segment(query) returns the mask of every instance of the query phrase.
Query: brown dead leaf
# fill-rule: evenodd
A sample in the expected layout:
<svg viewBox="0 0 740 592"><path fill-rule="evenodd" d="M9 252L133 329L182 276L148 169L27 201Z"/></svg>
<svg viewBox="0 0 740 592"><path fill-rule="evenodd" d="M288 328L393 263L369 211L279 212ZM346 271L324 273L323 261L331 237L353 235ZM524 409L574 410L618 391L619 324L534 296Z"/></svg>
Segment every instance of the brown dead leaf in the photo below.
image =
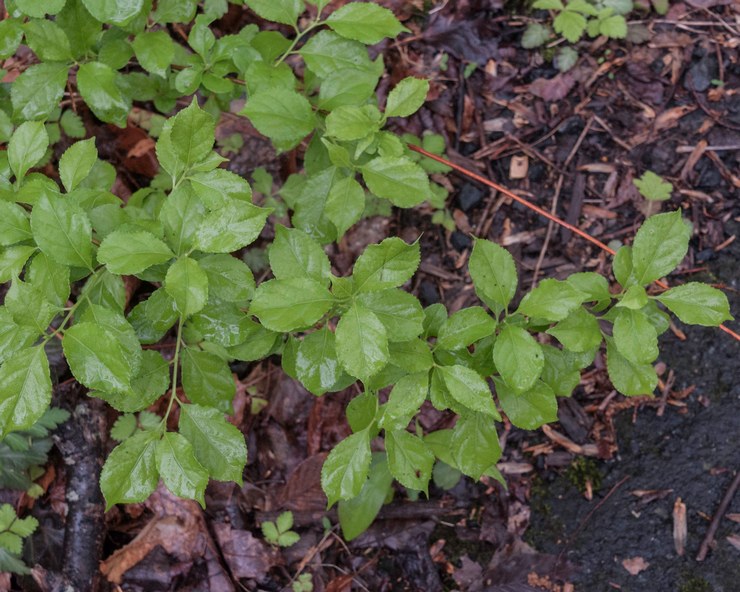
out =
<svg viewBox="0 0 740 592"><path fill-rule="evenodd" d="M280 563L280 557L277 551L259 539L255 538L249 531L232 529L230 525L222 523L214 523L213 527L216 538L222 554L234 577L238 578L263 579L269 570Z"/></svg>
<svg viewBox="0 0 740 592"><path fill-rule="evenodd" d="M345 574L337 577L333 579L328 583L326 587L325 592L349 592L354 578L353 574Z"/></svg>
<svg viewBox="0 0 740 592"><path fill-rule="evenodd" d="M321 468L326 457L326 453L320 453L306 459L296 466L289 476L278 496L278 503L281 508L294 511L320 511L326 508L327 500L321 485Z"/></svg>
<svg viewBox="0 0 740 592"><path fill-rule="evenodd" d="M650 564L641 557L637 555L637 557L626 559L622 561L623 567L627 570L630 575L636 575L648 568Z"/></svg>
<svg viewBox="0 0 740 592"><path fill-rule="evenodd" d="M566 97L574 87L576 80L571 72L559 74L550 79L538 78L528 85L527 90L532 94L548 102L560 101Z"/></svg>

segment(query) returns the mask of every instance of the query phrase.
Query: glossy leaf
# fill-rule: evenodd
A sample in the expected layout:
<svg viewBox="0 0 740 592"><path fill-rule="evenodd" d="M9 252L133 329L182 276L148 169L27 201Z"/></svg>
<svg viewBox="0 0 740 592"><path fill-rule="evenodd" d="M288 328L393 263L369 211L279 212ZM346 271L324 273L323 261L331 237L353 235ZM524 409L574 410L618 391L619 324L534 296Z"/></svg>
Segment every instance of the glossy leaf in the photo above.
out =
<svg viewBox="0 0 740 592"><path fill-rule="evenodd" d="M133 42L133 46L138 62L146 71L159 76L164 77L175 56L175 49L173 41L166 31L154 31L140 33L136 36Z"/></svg>
<svg viewBox="0 0 740 592"><path fill-rule="evenodd" d="M78 206L69 200L64 198L42 195L33 209L31 216L31 226L36 242L44 253L59 263L75 267L82 267L90 269L92 265L92 229L90 221L86 213Z"/></svg>
<svg viewBox="0 0 740 592"><path fill-rule="evenodd" d="M99 21L120 26L125 25L130 21L137 16L144 6L144 0L82 0L85 6L92 16Z"/></svg>
<svg viewBox="0 0 740 592"><path fill-rule="evenodd" d="M304 96L294 91L286 89L271 89L257 93L249 99L241 114L246 115L258 131L272 140L282 149L286 150L295 146L306 136L313 131L316 124L316 119L310 104Z"/></svg>
<svg viewBox="0 0 740 592"><path fill-rule="evenodd" d="M419 243L408 244L399 238L386 238L379 244L368 246L355 263L353 274L355 288L355 292L364 292L382 290L400 286L412 277L419 264L420 258L420 250Z"/></svg>
<svg viewBox="0 0 740 592"><path fill-rule="evenodd" d="M196 234L195 246L202 251L209 253L230 253L246 246L256 240L263 228L270 210L258 207L250 203L232 199L222 207L211 212L203 220Z"/></svg>
<svg viewBox="0 0 740 592"><path fill-rule="evenodd" d="M495 243L485 240L477 239L474 244L469 261L469 271L477 295L497 314L506 309L516 293L517 283L517 275L516 266L510 253Z"/></svg>
<svg viewBox="0 0 740 592"><path fill-rule="evenodd" d="M321 474L321 485L328 499L328 507L340 500L348 500L357 496L363 488L367 478L371 462L370 438L367 431L361 431L351 435L336 445L325 460Z"/></svg>
<svg viewBox="0 0 740 592"><path fill-rule="evenodd" d="M198 501L202 507L205 507L204 491L208 483L208 474L206 470L198 461L195 456L193 447L185 437L178 433L166 432L157 444L155 456L157 469L164 484L171 492L178 496Z"/></svg>
<svg viewBox="0 0 740 592"><path fill-rule="evenodd" d="M305 8L302 0L246 0L247 6L263 18L270 21L290 25L296 25L299 16Z"/></svg>
<svg viewBox="0 0 740 592"><path fill-rule="evenodd" d="M324 314L330 309L333 303L333 299L330 293L323 285L313 280L305 278L281 279L265 281L257 288L250 307L250 313L258 317L261 323L270 330L282 332L292 331L308 327L319 321Z"/></svg>
<svg viewBox="0 0 740 592"><path fill-rule="evenodd" d="M298 347L295 358L295 370L297 379L313 394L319 396L329 391L341 379L343 372L337 357L335 335L325 327L305 336Z"/></svg>
<svg viewBox="0 0 740 592"><path fill-rule="evenodd" d="M17 179L22 179L28 170L36 165L43 158L49 144L49 136L42 122L24 121L14 132L8 144L7 153L8 162Z"/></svg>
<svg viewBox="0 0 740 592"><path fill-rule="evenodd" d="M373 159L361 167L362 176L369 189L377 196L387 199L396 206L406 208L412 207L419 204L431 196L431 191L427 175L422 168L407 157L381 157Z"/></svg>
<svg viewBox="0 0 740 592"><path fill-rule="evenodd" d="M32 236L29 218L24 209L19 205L0 200L0 246L9 246L30 239Z"/></svg>
<svg viewBox="0 0 740 592"><path fill-rule="evenodd" d="M636 364L645 364L654 361L658 356L658 342L656 329L644 314L638 310L624 308L619 310L613 325L613 335L614 343L622 356Z"/></svg>
<svg viewBox="0 0 740 592"><path fill-rule="evenodd" d="M215 122L212 116L200 108L196 100L193 100L189 106L178 113L171 128L171 143L174 154L187 168L204 159L208 156L214 143Z"/></svg>
<svg viewBox="0 0 740 592"><path fill-rule="evenodd" d="M17 119L32 120L42 120L47 118L57 107L63 96L68 77L69 65L64 63L42 63L29 66L13 83L10 91L14 115Z"/></svg>
<svg viewBox="0 0 740 592"><path fill-rule="evenodd" d="M428 486L434 462L434 455L421 439L404 430L385 431L385 444L390 472L402 485L410 489L423 491L428 496Z"/></svg>
<svg viewBox="0 0 740 592"><path fill-rule="evenodd" d="M214 407L224 412L229 411L236 389L230 368L226 362L213 354L190 347L185 347L182 352L182 384L186 394L193 403Z"/></svg>
<svg viewBox="0 0 740 592"><path fill-rule="evenodd" d="M680 286L675 287L656 297L682 321L689 324L708 326L717 326L726 320L732 320L728 301L726 296L720 291L710 286L695 282L691 282Z"/></svg>
<svg viewBox="0 0 740 592"><path fill-rule="evenodd" d="M670 273L683 259L688 249L688 243L691 233L689 225L682 219L680 210L671 213L657 214L647 219L637 232L632 248L632 272L639 285L646 285Z"/></svg>
<svg viewBox="0 0 740 592"><path fill-rule="evenodd" d="M165 290L174 299L176 308L183 317L187 317L200 311L205 305L208 299L208 277L195 260L188 257L181 257L168 269L165 280Z"/></svg>
<svg viewBox="0 0 740 592"><path fill-rule="evenodd" d="M429 372L418 372L402 377L394 386L389 396L382 420L382 426L390 430L405 429L413 417L419 410L421 406L426 399L429 388Z"/></svg>
<svg viewBox="0 0 740 592"><path fill-rule="evenodd" d="M364 382L368 381L385 366L389 359L387 331L376 315L364 307L355 303L342 317L337 325L336 332L337 353L342 366L350 375L358 378Z"/></svg>
<svg viewBox="0 0 740 592"><path fill-rule="evenodd" d="M407 29L402 26L391 10L370 2L350 2L332 13L326 20L327 24L337 33L341 36L368 44L374 44L379 42L384 38L395 38L398 34Z"/></svg>
<svg viewBox="0 0 740 592"><path fill-rule="evenodd" d="M124 96L117 84L117 73L107 65L100 62L89 62L81 65L77 73L77 83L80 94L96 116L103 121L113 123L120 127L125 127L130 106L130 100Z"/></svg>
<svg viewBox="0 0 740 592"><path fill-rule="evenodd" d="M48 361L42 345L31 348L21 349L8 358L0 367L0 440L10 432L29 429L46 411L51 401L51 381Z"/></svg>
<svg viewBox="0 0 740 592"><path fill-rule="evenodd" d="M330 277L331 267L329 259L319 244L304 232L298 229L291 229L278 225L275 229L275 238L270 247L269 252L270 267L276 279L287 279L304 277L326 285Z"/></svg>
<svg viewBox="0 0 740 592"><path fill-rule="evenodd" d="M429 91L429 80L407 77L400 81L390 92L386 103L385 114L386 117L407 117L417 111L423 104Z"/></svg>
<svg viewBox="0 0 740 592"><path fill-rule="evenodd" d="M553 336L569 350L576 352L590 351L598 347L602 340L601 330L598 322L596 318L582 307L578 307L568 316L553 327L547 330L547 333Z"/></svg>
<svg viewBox="0 0 740 592"><path fill-rule="evenodd" d="M615 388L624 395L651 395L658 383L658 377L652 365L632 362L623 356L611 339L607 339L607 368L609 376Z"/></svg>
<svg viewBox="0 0 740 592"><path fill-rule="evenodd" d="M454 466L467 475L476 480L480 477L501 458L501 448L493 420L488 416L474 413L458 419L449 441L450 452L454 460Z"/></svg>
<svg viewBox="0 0 740 592"><path fill-rule="evenodd" d="M537 380L531 388L523 392L518 392L508 386L503 380L494 379L499 402L505 414L514 425L523 429L534 430L545 424L557 421L557 402L554 391L544 382Z"/></svg>
<svg viewBox="0 0 740 592"><path fill-rule="evenodd" d="M483 308L475 306L459 310L448 318L440 328L436 344L438 348L453 350L464 348L494 333L496 322L487 314Z"/></svg>
<svg viewBox="0 0 740 592"><path fill-rule="evenodd" d="M532 388L542 372L544 364L544 358L541 347L527 331L519 327L507 325L501 331L494 345L493 352L493 358L500 375L509 386L520 393Z"/></svg>
<svg viewBox="0 0 740 592"><path fill-rule="evenodd" d="M358 295L356 301L368 310L375 314L385 327L389 341L407 341L419 336L423 329L423 310L417 298L412 295L397 289L389 289L375 292L366 292Z"/></svg>
<svg viewBox="0 0 740 592"><path fill-rule="evenodd" d="M338 507L338 516L343 535L346 540L350 541L360 535L370 526L385 502L392 484L393 478L389 470L386 455L382 453L373 453L368 479L357 496L345 501L340 501Z"/></svg>
<svg viewBox="0 0 740 592"><path fill-rule="evenodd" d="M146 231L117 230L106 236L100 245L97 256L99 262L105 264L108 270L112 273L120 275L132 275L140 273L152 266L169 261L175 255L166 244L152 234Z"/></svg>
<svg viewBox="0 0 740 592"><path fill-rule="evenodd" d="M585 300L586 295L576 289L569 283L552 279L545 279L522 299L517 312L530 317L544 319L550 321L559 321L565 318Z"/></svg>
<svg viewBox="0 0 740 592"><path fill-rule="evenodd" d="M100 486L106 502L106 509L110 509L114 505L120 503L133 503L144 502L156 488L159 480L159 474L156 461L156 451L160 434L155 431L141 431L119 444L109 455L102 470L100 478Z"/></svg>
<svg viewBox="0 0 740 592"><path fill-rule="evenodd" d="M63 184L68 193L73 191L89 174L97 159L98 154L95 145L95 138L90 139L77 142L68 148L61 157L59 163L59 173Z"/></svg>
<svg viewBox="0 0 740 592"><path fill-rule="evenodd" d="M91 389L115 392L125 392L129 389L132 376L132 371L121 346L113 333L98 323L87 322L76 324L65 331L62 343L65 357L75 378L81 383Z"/></svg>
<svg viewBox="0 0 740 592"><path fill-rule="evenodd" d="M484 379L473 370L461 365L439 366L436 370L443 380L451 397L469 410L484 414L500 420L500 415L496 409L490 389Z"/></svg>
<svg viewBox="0 0 740 592"><path fill-rule="evenodd" d="M198 260L198 264L206 274L208 279L209 299L217 299L226 302L232 302L242 304L251 299L255 290L255 281L251 269L242 261L228 254L212 254Z"/></svg>

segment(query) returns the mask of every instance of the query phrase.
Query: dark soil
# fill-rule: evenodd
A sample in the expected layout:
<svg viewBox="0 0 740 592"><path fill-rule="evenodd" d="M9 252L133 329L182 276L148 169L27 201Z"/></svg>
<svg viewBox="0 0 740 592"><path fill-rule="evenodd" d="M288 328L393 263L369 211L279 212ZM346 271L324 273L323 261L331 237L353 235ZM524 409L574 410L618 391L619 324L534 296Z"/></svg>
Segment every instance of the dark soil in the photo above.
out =
<svg viewBox="0 0 740 592"><path fill-rule="evenodd" d="M561 555L579 568L573 579L577 591L600 592L614 588L632 592L734 592L740 589L740 563L737 550L725 538L740 531L740 526L727 519L722 520L716 537L717 545L701 563L694 559L708 527L709 522L740 465L740 431L737 417L740 400L740 343L716 334L713 329L685 328L687 339L681 342L670 333L663 338L660 358L676 372L676 388L697 385L684 410L668 407L663 417L658 417L655 409L640 409L634 417L626 410L617 420L619 453L615 460L599 465L603 480L599 493L588 503L565 474L539 488L532 501L532 526L526 535L538 550ZM740 246L729 249L711 268L716 274L714 281L727 283L732 309L738 310L740 280L736 268ZM688 535L685 556L679 557L673 547L673 503L679 498L687 505ZM641 490L672 490L664 498L643 505L632 492ZM636 576L630 575L622 564L623 560L641 556L650 566ZM611 489L625 477L629 478L587 520L587 516ZM729 512L740 512L740 496L735 496ZM575 538L571 534L585 520L585 525Z"/></svg>

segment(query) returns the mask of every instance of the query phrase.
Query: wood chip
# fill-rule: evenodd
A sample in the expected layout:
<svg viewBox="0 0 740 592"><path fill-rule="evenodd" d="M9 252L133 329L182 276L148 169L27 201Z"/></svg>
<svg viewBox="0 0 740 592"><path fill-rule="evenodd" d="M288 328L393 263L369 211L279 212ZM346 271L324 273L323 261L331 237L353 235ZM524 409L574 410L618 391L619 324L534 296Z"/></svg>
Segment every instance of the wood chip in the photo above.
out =
<svg viewBox="0 0 740 592"><path fill-rule="evenodd" d="M679 497L675 502L673 510L673 529L674 547L679 556L684 556L687 537L687 519L686 506Z"/></svg>
<svg viewBox="0 0 740 592"><path fill-rule="evenodd" d="M641 557L636 557L623 560L622 563L623 567L627 570L630 575L636 575L648 568L650 564Z"/></svg>
<svg viewBox="0 0 740 592"><path fill-rule="evenodd" d="M528 174L529 160L528 156L524 155L516 155L511 158L509 173L509 178L513 180L526 178Z"/></svg>

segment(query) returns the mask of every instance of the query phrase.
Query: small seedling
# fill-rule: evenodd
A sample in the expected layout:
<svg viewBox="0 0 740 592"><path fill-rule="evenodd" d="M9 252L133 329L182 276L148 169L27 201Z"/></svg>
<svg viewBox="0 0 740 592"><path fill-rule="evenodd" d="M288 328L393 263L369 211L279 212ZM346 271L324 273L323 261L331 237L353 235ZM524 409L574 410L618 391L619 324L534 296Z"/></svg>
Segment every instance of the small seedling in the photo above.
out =
<svg viewBox="0 0 740 592"><path fill-rule="evenodd" d="M646 199L652 201L664 201L670 198L673 190L673 185L669 182L665 181L663 178L652 171L648 170L639 178L632 181L642 196Z"/></svg>
<svg viewBox="0 0 740 592"><path fill-rule="evenodd" d="M38 526L38 521L33 517L19 518L10 504L2 504L0 508L0 572L9 572L19 574L29 574L30 570L23 562L20 557L23 547L23 540L34 532Z"/></svg>
<svg viewBox="0 0 740 592"><path fill-rule="evenodd" d="M295 544L300 540L300 536L295 532L291 530L293 523L293 514L289 510L280 514L275 522L267 521L263 522L261 526L262 531L265 538L270 544L281 547L289 547Z"/></svg>
<svg viewBox="0 0 740 592"><path fill-rule="evenodd" d="M304 573L299 576L292 584L292 588L293 592L313 592L314 588L311 574Z"/></svg>

